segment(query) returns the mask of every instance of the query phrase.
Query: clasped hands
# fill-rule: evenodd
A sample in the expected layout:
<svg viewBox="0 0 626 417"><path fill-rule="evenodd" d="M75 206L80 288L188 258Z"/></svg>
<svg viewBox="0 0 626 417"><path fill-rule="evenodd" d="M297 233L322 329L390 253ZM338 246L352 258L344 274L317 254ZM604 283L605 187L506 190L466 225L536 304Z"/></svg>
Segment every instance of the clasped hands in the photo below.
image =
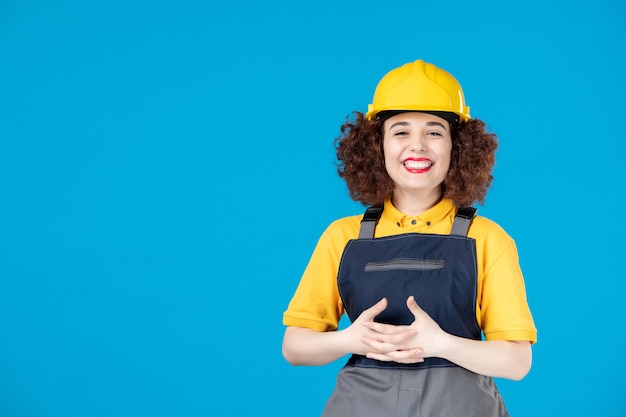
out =
<svg viewBox="0 0 626 417"><path fill-rule="evenodd" d="M388 302L386 298L381 299L378 303L363 312L347 329L352 335L356 348L354 353L360 354L372 359L388 362L392 361L406 364L423 362L424 358L437 356L447 334L440 327L416 302L413 296L407 298L407 306L416 319L409 325L395 325L378 323L374 321L375 317L387 308Z"/></svg>

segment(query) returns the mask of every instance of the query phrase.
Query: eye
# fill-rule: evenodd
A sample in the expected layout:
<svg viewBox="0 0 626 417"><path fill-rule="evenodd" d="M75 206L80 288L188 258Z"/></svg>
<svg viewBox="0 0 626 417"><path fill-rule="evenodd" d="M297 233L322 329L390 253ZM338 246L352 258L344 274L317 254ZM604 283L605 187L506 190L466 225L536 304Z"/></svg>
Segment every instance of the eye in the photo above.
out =
<svg viewBox="0 0 626 417"><path fill-rule="evenodd" d="M395 136L405 136L409 134L407 131L399 130L401 131L397 131L392 134Z"/></svg>
<svg viewBox="0 0 626 417"><path fill-rule="evenodd" d="M427 133L429 134L428 135L432 136L441 137L444 135L441 132L437 131L431 131Z"/></svg>

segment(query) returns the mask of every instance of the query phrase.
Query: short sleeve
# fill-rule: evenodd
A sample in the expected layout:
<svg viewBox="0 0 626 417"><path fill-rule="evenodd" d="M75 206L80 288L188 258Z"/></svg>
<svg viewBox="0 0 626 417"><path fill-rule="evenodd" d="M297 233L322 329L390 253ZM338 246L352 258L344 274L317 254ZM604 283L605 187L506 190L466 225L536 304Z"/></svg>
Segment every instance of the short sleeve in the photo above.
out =
<svg viewBox="0 0 626 417"><path fill-rule="evenodd" d="M345 218L334 222L327 228L319 239L292 299L283 315L283 325L309 328L319 331L329 331L336 330L344 310L337 286L337 274L342 254L347 242L358 234L358 218Z"/></svg>
<svg viewBox="0 0 626 417"><path fill-rule="evenodd" d="M537 333L527 299L524 280L519 261L519 257L514 241L502 231L499 233L491 233L485 246L481 295L479 303L481 320L483 331L487 340L527 340L534 344L537 339Z"/></svg>

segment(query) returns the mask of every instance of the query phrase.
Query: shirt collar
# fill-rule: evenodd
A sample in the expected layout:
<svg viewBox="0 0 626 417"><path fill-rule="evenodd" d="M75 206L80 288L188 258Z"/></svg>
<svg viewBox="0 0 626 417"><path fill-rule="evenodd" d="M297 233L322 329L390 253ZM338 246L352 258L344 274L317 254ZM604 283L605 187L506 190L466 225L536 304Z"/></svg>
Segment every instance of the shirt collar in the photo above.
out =
<svg viewBox="0 0 626 417"><path fill-rule="evenodd" d="M400 211L392 204L390 199L387 199L384 204L384 209L382 215L382 219L400 225L407 224L408 219L415 219L419 220L421 224L430 225L435 225L447 217L453 217L455 213L456 207L451 199L444 198L438 202L435 206L416 216L408 216Z"/></svg>

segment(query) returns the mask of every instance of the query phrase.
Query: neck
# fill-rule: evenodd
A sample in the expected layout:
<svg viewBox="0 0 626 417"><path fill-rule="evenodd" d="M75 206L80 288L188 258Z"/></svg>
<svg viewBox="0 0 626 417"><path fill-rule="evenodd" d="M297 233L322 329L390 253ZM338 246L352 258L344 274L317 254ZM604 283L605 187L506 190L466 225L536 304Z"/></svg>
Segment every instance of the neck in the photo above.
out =
<svg viewBox="0 0 626 417"><path fill-rule="evenodd" d="M415 216L420 214L435 206L443 197L441 190L440 189L435 192L425 195L417 195L404 193L398 190L394 190L391 200L392 203L396 209L409 216Z"/></svg>

